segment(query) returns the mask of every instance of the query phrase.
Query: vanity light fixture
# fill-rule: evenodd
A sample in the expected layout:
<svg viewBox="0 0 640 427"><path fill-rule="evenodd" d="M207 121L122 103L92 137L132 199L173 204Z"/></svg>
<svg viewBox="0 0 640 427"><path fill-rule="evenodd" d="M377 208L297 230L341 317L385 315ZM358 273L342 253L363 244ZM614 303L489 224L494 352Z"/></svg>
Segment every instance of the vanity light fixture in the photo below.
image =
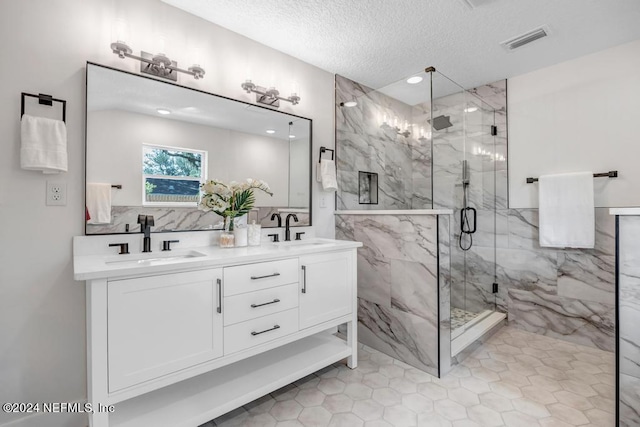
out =
<svg viewBox="0 0 640 427"><path fill-rule="evenodd" d="M405 81L409 84L415 84L419 83L424 79L420 76L414 76L410 77Z"/></svg>
<svg viewBox="0 0 640 427"><path fill-rule="evenodd" d="M174 81L177 81L177 72L181 72L193 76L196 80L204 78L205 70L197 64L193 65L186 70L182 69L177 66L177 62L170 59L163 53L159 53L155 55L142 51L140 56L134 55L132 50L125 42L118 40L110 45L113 53L118 55L121 59L128 58L136 59L141 62L140 67L141 72Z"/></svg>
<svg viewBox="0 0 640 427"><path fill-rule="evenodd" d="M272 129L268 129L267 128L266 133L270 134L274 134L276 131Z"/></svg>
<svg viewBox="0 0 640 427"><path fill-rule="evenodd" d="M159 108L156 110L159 114L163 115L167 115L171 114L171 111L167 109Z"/></svg>
<svg viewBox="0 0 640 427"><path fill-rule="evenodd" d="M470 113L474 112L478 110L478 107L472 106L464 109L465 114L466 113Z"/></svg>
<svg viewBox="0 0 640 427"><path fill-rule="evenodd" d="M256 94L256 102L259 103L278 108L280 105L280 100L290 102L294 105L296 105L300 102L300 98L297 93L293 93L287 98L280 96L280 92L274 87L266 88L255 84L249 79L241 84L242 89L246 91L248 94L252 92Z"/></svg>
<svg viewBox="0 0 640 427"><path fill-rule="evenodd" d="M293 139L297 136L291 134L289 135L289 139Z"/></svg>

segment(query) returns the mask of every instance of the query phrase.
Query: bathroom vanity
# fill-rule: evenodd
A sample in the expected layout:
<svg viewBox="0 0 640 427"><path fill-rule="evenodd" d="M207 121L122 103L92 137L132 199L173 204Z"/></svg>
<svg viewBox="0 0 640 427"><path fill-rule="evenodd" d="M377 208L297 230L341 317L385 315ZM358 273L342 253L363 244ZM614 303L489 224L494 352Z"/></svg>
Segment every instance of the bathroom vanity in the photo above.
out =
<svg viewBox="0 0 640 427"><path fill-rule="evenodd" d="M123 426L148 426L195 427L346 357L348 367L355 368L357 362L356 249L361 243L321 239L314 239L224 250L216 246L198 245L216 233L201 232L195 237L182 237L183 248L162 252L155 241L152 254L135 253L140 236L107 236L75 237L74 242L74 279L86 281L88 398L95 412L89 416L92 427ZM116 255L107 244L129 238L133 248L131 255ZM336 326L346 324L346 338L336 334Z"/></svg>

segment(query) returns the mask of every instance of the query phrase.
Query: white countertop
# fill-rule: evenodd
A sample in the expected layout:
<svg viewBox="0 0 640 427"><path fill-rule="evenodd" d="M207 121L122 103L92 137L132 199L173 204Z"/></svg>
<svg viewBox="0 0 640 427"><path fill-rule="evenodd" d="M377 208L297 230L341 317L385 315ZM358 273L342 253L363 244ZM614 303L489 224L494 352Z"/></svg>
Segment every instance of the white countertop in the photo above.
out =
<svg viewBox="0 0 640 427"><path fill-rule="evenodd" d="M413 210L339 210L335 211L335 215L448 215L453 214L453 210L449 209L417 209Z"/></svg>
<svg viewBox="0 0 640 427"><path fill-rule="evenodd" d="M609 212L612 215L628 216L633 215L640 215L640 208L635 207L637 208L611 208Z"/></svg>
<svg viewBox="0 0 640 427"><path fill-rule="evenodd" d="M260 246L231 248L221 248L217 246L190 247L175 249L170 252L133 253L129 255L110 255L98 254L74 256L74 280L108 279L181 271L204 268L210 268L290 257L296 257L301 255L361 247L363 243L359 242L314 238L300 241L273 243L265 243ZM188 254L196 254L200 255L187 258L178 258ZM176 259L166 261L159 257L175 257ZM148 261L137 262L140 257ZM161 260L148 262L150 258Z"/></svg>

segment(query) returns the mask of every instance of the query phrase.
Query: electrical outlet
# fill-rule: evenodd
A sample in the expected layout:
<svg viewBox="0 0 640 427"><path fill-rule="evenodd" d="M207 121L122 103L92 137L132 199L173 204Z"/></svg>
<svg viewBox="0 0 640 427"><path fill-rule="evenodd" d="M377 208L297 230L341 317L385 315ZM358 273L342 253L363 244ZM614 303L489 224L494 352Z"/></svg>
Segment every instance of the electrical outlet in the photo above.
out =
<svg viewBox="0 0 640 427"><path fill-rule="evenodd" d="M321 195L320 198L320 204L319 202L320 208L326 208L327 206L326 196L325 195Z"/></svg>
<svg viewBox="0 0 640 427"><path fill-rule="evenodd" d="M67 202L67 184L63 182L55 181L47 181L46 186L46 206L66 206Z"/></svg>

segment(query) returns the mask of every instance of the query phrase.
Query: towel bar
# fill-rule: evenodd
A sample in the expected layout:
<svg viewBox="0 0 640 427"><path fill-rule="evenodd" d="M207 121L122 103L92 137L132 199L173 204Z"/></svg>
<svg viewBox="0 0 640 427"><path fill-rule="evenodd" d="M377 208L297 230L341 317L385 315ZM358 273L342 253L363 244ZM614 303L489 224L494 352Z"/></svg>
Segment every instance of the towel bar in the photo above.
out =
<svg viewBox="0 0 640 427"><path fill-rule="evenodd" d="M335 151L333 149L329 149L323 146L321 148L320 146L319 162L320 164L322 157L322 153L329 151L331 152L331 160L334 160L334 155Z"/></svg>
<svg viewBox="0 0 640 427"><path fill-rule="evenodd" d="M596 177L600 177L617 178L618 176L618 171L608 171L610 172L598 173L594 173L593 176ZM526 178L526 183L530 184L531 183L538 182L538 178L535 178L530 177Z"/></svg>
<svg viewBox="0 0 640 427"><path fill-rule="evenodd" d="M66 123L66 100L57 99L53 98L53 96L45 94L38 94L38 95L21 92L21 119L25 112L25 97L31 97L39 99L39 104L43 105L52 106L54 102L58 102L62 103L62 121Z"/></svg>

